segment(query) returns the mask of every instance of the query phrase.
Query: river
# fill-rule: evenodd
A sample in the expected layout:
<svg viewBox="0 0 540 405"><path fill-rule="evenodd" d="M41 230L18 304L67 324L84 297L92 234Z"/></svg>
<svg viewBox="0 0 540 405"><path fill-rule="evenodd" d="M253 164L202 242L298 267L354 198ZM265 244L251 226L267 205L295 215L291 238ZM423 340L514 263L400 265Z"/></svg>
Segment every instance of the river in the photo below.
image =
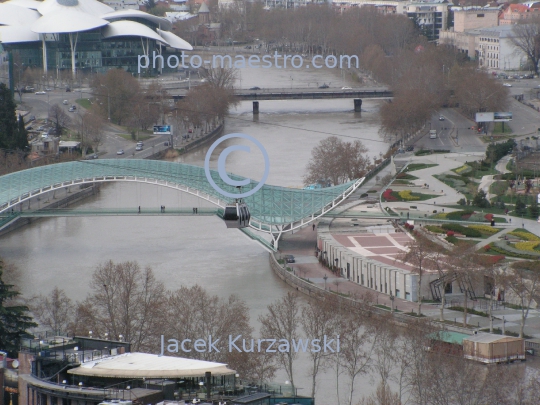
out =
<svg viewBox="0 0 540 405"><path fill-rule="evenodd" d="M110 259L114 261L136 260L142 265L152 267L157 277L171 289L199 284L211 293L224 297L236 293L249 305L252 324L258 329L257 318L271 302L282 296L290 289L273 275L268 262L268 253L237 230L228 230L218 217L134 217L79 217L43 219L0 238L0 256L18 266L22 272L22 292L26 297L49 293L55 285L65 290L70 299L80 300L88 294L91 274L96 265ZM305 167L310 157L312 148L321 140L333 134L344 136L343 140L361 139L374 157L386 151L387 145L379 141L377 112L381 101L365 100L362 113L354 113L352 99L327 100L262 101L259 117L253 117L250 102L241 102L226 121L225 133L241 132L253 136L263 144L270 156L270 174L266 183L290 187L301 187ZM173 190L150 185L117 183L103 186L100 193L80 205L85 208L113 207L117 208L136 207L203 207L209 204ZM235 152L227 159L227 171L248 177L261 178L263 170L260 153ZM249 71L242 71L242 87L275 85L282 86L288 79L283 71L265 71L265 82ZM334 375L321 375L318 399L335 402ZM297 365L297 387L304 387L298 394L309 394L310 383L303 371L308 367L307 359L301 357ZM208 148L205 147L181 157L178 161L201 166ZM340 72L322 71L319 82L340 81ZM367 377L357 382L357 392L368 393L374 389ZM282 383L287 379L281 371L275 380ZM220 150L230 144L222 142Z"/></svg>

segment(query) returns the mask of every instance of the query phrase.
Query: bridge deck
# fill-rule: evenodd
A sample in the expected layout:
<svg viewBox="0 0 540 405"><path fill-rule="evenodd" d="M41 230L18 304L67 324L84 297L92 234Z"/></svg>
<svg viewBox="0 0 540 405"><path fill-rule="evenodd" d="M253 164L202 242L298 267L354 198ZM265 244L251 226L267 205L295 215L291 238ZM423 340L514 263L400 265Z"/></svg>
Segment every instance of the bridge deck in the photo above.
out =
<svg viewBox="0 0 540 405"><path fill-rule="evenodd" d="M278 91L280 92L272 91L257 90L255 91L238 91L234 94L241 100L275 100L298 99L331 99L354 98L359 98L363 99L368 98L389 98L393 97L393 92L386 90L359 90L337 91ZM172 95L172 99L179 100L185 98L186 94Z"/></svg>

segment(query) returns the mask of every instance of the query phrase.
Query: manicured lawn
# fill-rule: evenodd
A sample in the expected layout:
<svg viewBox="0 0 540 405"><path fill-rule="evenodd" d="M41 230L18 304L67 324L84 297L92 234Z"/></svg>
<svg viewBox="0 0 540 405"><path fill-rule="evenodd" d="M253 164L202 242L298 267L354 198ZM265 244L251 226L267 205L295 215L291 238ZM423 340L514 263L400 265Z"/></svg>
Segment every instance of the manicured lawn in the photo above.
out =
<svg viewBox="0 0 540 405"><path fill-rule="evenodd" d="M88 109L90 108L92 104L89 99L85 99L83 98L81 99L77 99L76 102L78 104L82 107L86 109Z"/></svg>
<svg viewBox="0 0 540 405"><path fill-rule="evenodd" d="M418 163L414 163L409 165L408 165L405 171L405 172L409 172L423 169L431 167L438 166L438 164L426 164Z"/></svg>
<svg viewBox="0 0 540 405"><path fill-rule="evenodd" d="M494 126L492 133L495 134L512 134L513 132L510 126L507 122L503 123L504 122L496 122L495 121Z"/></svg>

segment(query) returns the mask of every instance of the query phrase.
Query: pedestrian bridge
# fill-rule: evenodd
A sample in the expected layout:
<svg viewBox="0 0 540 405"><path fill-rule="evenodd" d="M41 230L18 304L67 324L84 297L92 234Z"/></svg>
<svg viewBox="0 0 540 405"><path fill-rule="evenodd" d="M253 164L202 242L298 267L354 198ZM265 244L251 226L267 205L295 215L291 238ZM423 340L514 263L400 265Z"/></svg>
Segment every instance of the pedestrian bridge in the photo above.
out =
<svg viewBox="0 0 540 405"><path fill-rule="evenodd" d="M211 186L206 177L204 168L180 163L142 159L101 159L62 163L38 167L0 176L0 215L6 220L18 211L23 211L24 203L40 195L63 189L76 187L86 184L123 181L153 184L178 190L196 196L217 206L219 213L232 199L223 196ZM277 249L277 243L283 231L290 231L305 225L330 211L343 201L363 183L363 178L342 185L315 190L307 190L265 185L254 194L244 199L251 211L250 228L271 234L272 246ZM211 170L211 177L220 188L231 193L237 193L236 188L224 182L217 171ZM242 188L242 192L246 192L256 187L258 182L250 179L250 183ZM34 216L51 216L45 208L34 212ZM92 214L87 212L74 210L73 215L83 216ZM239 181L245 178L229 173L231 179ZM139 215L135 206L130 214ZM24 216L33 216L27 212Z"/></svg>

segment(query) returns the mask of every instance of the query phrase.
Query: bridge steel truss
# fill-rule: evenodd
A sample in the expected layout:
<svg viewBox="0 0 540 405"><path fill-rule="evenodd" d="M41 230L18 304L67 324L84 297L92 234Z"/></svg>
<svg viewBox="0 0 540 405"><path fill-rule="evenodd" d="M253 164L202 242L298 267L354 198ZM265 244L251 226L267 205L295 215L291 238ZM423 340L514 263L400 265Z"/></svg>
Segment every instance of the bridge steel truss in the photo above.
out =
<svg viewBox="0 0 540 405"><path fill-rule="evenodd" d="M175 189L201 198L223 209L229 203L234 201L225 197L212 187L206 177L204 168L180 163L142 159L104 159L102 160L88 160L54 164L25 170L0 176L0 214L10 212L15 207L36 196L79 185L119 181L152 184ZM284 232L295 230L321 217L339 205L363 183L364 178L336 186L313 190L307 190L265 185L254 194L244 199L250 208L251 216L249 227L271 235L273 248L277 249L279 239ZM231 193L237 193L236 188L224 182L217 171L210 170L211 177L220 188ZM243 193L256 187L258 182L250 179L250 183L242 188ZM229 173L230 179L243 181L243 177Z"/></svg>

